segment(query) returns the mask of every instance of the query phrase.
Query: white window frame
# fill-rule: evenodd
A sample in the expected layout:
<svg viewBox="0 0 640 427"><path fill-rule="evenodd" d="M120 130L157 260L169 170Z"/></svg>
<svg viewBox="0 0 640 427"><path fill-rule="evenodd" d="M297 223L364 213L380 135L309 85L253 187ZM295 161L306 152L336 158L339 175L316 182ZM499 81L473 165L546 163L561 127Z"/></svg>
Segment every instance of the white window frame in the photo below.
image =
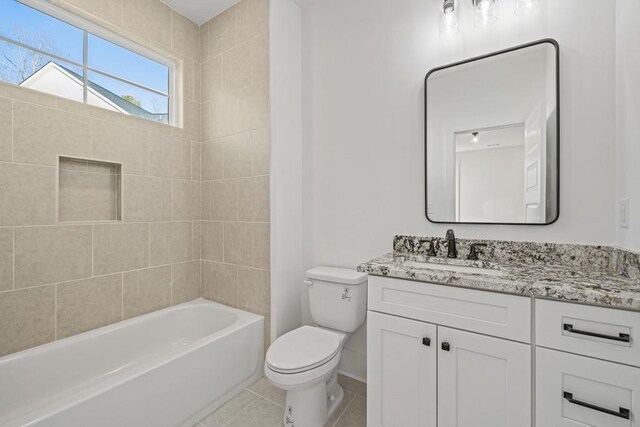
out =
<svg viewBox="0 0 640 427"><path fill-rule="evenodd" d="M44 0L17 0L18 2L66 23L76 27L84 32L83 49L83 63L79 63L43 50L41 50L0 35L0 41L12 44L16 46L36 52L78 67L83 68L83 77L84 103L87 104L88 72L94 72L102 75L162 96L168 96L168 125L177 126L180 122L178 104L176 97L178 92L177 87L177 62L153 50L143 46L104 28L90 21L58 7ZM138 54L167 67L169 72L168 93L163 92L97 69L88 66L88 46L87 39L89 34L95 35L120 47Z"/></svg>

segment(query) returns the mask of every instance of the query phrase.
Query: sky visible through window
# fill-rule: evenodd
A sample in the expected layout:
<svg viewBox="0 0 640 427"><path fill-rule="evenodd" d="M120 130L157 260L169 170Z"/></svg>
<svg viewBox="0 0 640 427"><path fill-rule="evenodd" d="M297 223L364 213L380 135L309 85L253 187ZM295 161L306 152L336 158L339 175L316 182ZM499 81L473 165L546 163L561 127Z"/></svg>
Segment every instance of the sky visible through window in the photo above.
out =
<svg viewBox="0 0 640 427"><path fill-rule="evenodd" d="M84 61L83 55L84 32L80 29L31 8L14 0L0 0L0 35L80 64ZM89 33L88 40L88 66L95 69L164 93L168 93L169 77L168 67ZM18 84L42 67L52 59L4 42L0 42L0 80ZM153 114L168 114L168 97L166 97L97 73L89 71L88 77L91 82L127 100ZM53 60L57 64L78 74L82 74L82 69L59 60Z"/></svg>

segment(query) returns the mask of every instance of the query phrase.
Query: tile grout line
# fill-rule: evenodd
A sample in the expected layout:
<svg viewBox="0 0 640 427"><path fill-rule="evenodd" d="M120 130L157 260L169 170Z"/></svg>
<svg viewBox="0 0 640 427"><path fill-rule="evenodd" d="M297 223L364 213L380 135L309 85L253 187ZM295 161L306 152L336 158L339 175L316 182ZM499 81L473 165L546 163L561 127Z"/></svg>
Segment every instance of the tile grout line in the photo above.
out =
<svg viewBox="0 0 640 427"><path fill-rule="evenodd" d="M329 427L335 427L340 421L347 411L348 409L356 399L359 396L356 394L354 394L350 401L347 404L343 410L337 418L335 422Z"/></svg>
<svg viewBox="0 0 640 427"><path fill-rule="evenodd" d="M272 400L262 395L255 391L248 388L244 390L246 390L267 401L279 407L283 408L283 406Z"/></svg>
<svg viewBox="0 0 640 427"><path fill-rule="evenodd" d="M12 290L15 290L15 278L16 274L15 261L15 256L16 252L15 247L16 234L15 227L11 227L12 235Z"/></svg>
<svg viewBox="0 0 640 427"><path fill-rule="evenodd" d="M255 400L257 401L251 403L245 407L241 409L241 410L228 420L222 425L223 427L231 423L231 422L242 414L246 412L258 402L258 400ZM258 395L261 399L269 401L267 400L269 399L264 399L264 397Z"/></svg>

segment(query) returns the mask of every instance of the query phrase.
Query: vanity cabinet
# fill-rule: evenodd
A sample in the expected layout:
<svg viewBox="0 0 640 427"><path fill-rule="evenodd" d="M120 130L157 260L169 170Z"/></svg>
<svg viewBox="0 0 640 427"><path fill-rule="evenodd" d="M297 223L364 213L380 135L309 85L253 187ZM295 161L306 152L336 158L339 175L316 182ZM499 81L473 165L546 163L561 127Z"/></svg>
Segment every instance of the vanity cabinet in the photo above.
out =
<svg viewBox="0 0 640 427"><path fill-rule="evenodd" d="M531 426L531 346L527 342L530 338L530 299L521 297L386 278L369 277L368 349L368 425L378 427L524 427ZM518 337L522 342L516 342L503 337ZM488 331L492 331L495 336L484 335Z"/></svg>

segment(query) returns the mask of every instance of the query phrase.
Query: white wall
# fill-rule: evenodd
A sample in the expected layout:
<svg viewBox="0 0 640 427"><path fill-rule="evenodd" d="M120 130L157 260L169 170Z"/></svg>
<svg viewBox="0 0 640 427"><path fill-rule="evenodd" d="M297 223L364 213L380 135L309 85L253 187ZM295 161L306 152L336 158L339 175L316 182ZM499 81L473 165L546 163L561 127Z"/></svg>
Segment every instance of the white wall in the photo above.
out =
<svg viewBox="0 0 640 427"><path fill-rule="evenodd" d="M474 30L468 5L463 11L463 34L455 40L443 40L438 37L437 0L321 0L303 8L303 179L303 240L306 266L326 264L354 268L361 262L391 250L392 237L396 234L444 235L447 225L431 225L424 216L424 77L429 70L440 65L547 37L558 39L561 50L562 201L559 221L550 226L455 226L459 237L609 244L615 241L615 135L615 16L614 3L600 0L543 0L543 8L535 16L515 17L510 2L500 2L499 23L488 30ZM365 342L362 331L347 344L346 361L342 369L356 376L362 376ZM308 310L303 306L303 320L309 321Z"/></svg>
<svg viewBox="0 0 640 427"><path fill-rule="evenodd" d="M618 182L618 200L625 198L630 198L630 229L618 228L618 245L633 250L640 251L640 168L638 164L640 160L640 28L637 21L640 16L640 3L636 0L617 0L617 36L616 40L617 74L617 112Z"/></svg>
<svg viewBox="0 0 640 427"><path fill-rule="evenodd" d="M300 294L304 277L302 258L302 185L301 74L301 12L299 6L292 0L279 0L270 2L270 21L271 161L271 247L272 319L271 334L272 340L285 333L300 326L301 314Z"/></svg>

